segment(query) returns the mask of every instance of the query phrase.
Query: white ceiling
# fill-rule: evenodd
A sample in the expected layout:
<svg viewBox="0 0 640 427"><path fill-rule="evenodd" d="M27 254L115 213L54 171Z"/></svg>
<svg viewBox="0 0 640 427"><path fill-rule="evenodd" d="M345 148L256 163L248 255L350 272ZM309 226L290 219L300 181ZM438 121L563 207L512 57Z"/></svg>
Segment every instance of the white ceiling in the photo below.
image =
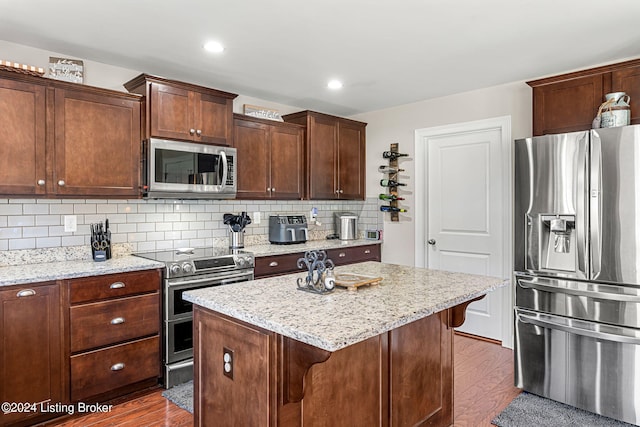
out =
<svg viewBox="0 0 640 427"><path fill-rule="evenodd" d="M640 56L640 0L270 0L0 0L0 40L67 54L72 57L105 63L289 105L339 115L350 115L510 82L526 80ZM208 39L219 39L227 48L218 56L205 53L201 47ZM336 92L325 88L331 78L342 79L345 88Z"/></svg>

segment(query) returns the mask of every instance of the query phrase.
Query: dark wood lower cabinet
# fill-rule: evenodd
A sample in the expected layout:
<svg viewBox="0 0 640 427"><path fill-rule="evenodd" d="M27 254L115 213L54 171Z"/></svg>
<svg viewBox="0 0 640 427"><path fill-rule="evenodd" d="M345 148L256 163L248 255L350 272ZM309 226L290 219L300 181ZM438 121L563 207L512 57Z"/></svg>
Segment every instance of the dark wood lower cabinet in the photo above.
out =
<svg viewBox="0 0 640 427"><path fill-rule="evenodd" d="M453 328L449 326L451 308L332 353L247 324L195 305L194 309L195 345L195 426L217 425L288 426L447 426L453 424ZM225 374L224 352L232 354L232 378Z"/></svg>
<svg viewBox="0 0 640 427"><path fill-rule="evenodd" d="M0 426L31 425L44 419L57 417L56 413L41 413L41 403L45 404L49 402L53 404L68 402L65 381L69 377L65 372L65 363L62 345L64 332L61 309L60 287L54 282L7 287L0 291L0 402L11 405L0 412ZM24 407L25 403L34 404L30 407Z"/></svg>

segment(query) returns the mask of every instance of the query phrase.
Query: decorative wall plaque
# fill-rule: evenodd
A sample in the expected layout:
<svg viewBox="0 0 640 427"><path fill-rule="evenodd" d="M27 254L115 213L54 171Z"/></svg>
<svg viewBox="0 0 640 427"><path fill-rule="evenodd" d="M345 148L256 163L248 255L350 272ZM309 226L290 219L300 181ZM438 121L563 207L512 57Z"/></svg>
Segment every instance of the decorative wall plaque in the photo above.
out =
<svg viewBox="0 0 640 427"><path fill-rule="evenodd" d="M281 122L284 121L281 116L279 111L262 107L244 104L244 114L250 116L254 117L267 119Z"/></svg>
<svg viewBox="0 0 640 427"><path fill-rule="evenodd" d="M49 69L48 78L76 83L83 83L84 70L83 61L79 60L69 59L64 58L50 57L49 60Z"/></svg>

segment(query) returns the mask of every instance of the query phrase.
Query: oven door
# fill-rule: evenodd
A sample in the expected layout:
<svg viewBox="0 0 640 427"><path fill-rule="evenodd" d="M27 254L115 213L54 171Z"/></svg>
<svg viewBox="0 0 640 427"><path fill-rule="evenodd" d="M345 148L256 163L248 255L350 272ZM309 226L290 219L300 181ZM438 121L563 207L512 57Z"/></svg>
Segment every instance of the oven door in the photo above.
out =
<svg viewBox="0 0 640 427"><path fill-rule="evenodd" d="M183 319L192 317L192 303L182 299L183 292L208 287L225 285L240 282L252 280L254 277L252 269L238 272L228 273L223 274L219 273L199 275L177 279L165 279L165 290L166 294L164 311L165 315L165 321L170 321Z"/></svg>
<svg viewBox="0 0 640 427"><path fill-rule="evenodd" d="M183 198L233 198L236 193L236 148L155 139L145 141L145 197L150 198L176 197Z"/></svg>
<svg viewBox="0 0 640 427"><path fill-rule="evenodd" d="M165 363L169 364L193 358L193 323L192 318L184 318L186 319L174 320L165 322L166 326L165 347Z"/></svg>

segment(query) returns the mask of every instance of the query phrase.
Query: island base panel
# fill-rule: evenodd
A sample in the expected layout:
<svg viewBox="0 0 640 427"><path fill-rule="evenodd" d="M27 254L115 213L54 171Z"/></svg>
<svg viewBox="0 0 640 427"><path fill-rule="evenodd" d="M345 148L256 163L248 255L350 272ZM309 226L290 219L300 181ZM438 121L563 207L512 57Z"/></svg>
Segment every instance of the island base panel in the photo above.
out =
<svg viewBox="0 0 640 427"><path fill-rule="evenodd" d="M393 426L447 426L453 423L453 390L452 357L453 329L449 327L449 309L401 327L323 356L324 350L302 351L295 358L290 354L293 348L303 349L310 346L276 334L247 324L198 306L194 306L195 349L195 426L221 426L245 425L260 426L338 426L342 425ZM223 352L224 348L233 350L233 380L224 374ZM302 400L296 401L290 398L295 394ZM302 390L301 395L290 390Z"/></svg>

